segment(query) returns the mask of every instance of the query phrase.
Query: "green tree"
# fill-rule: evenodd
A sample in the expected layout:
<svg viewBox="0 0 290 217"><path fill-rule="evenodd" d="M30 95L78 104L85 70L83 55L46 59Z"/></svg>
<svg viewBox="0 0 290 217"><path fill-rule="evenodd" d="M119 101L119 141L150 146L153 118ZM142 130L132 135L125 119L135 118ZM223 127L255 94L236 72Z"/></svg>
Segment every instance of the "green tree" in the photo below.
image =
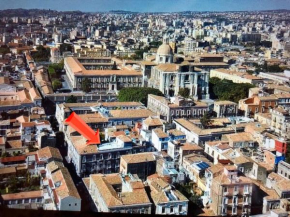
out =
<svg viewBox="0 0 290 217"><path fill-rule="evenodd" d="M7 47L0 47L0 54L4 55L8 53L10 53L10 49Z"/></svg>
<svg viewBox="0 0 290 217"><path fill-rule="evenodd" d="M62 71L64 67L64 62L63 60L59 63L50 64L48 67L48 71L51 78L60 78L61 76Z"/></svg>
<svg viewBox="0 0 290 217"><path fill-rule="evenodd" d="M56 78L56 72L54 68L50 66L48 68L48 72L51 79L54 78Z"/></svg>
<svg viewBox="0 0 290 217"><path fill-rule="evenodd" d="M190 92L189 88L180 88L178 94L179 95L185 98L188 98L190 93Z"/></svg>
<svg viewBox="0 0 290 217"><path fill-rule="evenodd" d="M56 79L54 81L53 79L52 86L54 90L56 90L61 88L62 86L62 85L61 81L60 81Z"/></svg>
<svg viewBox="0 0 290 217"><path fill-rule="evenodd" d="M215 99L232 101L237 103L242 99L247 98L250 87L251 88L255 87L255 86L251 84L245 83L238 84L226 79L221 80L218 78L212 77L214 78L210 78L209 86L209 90L211 95L211 98Z"/></svg>
<svg viewBox="0 0 290 217"><path fill-rule="evenodd" d="M68 103L77 103L77 97L76 97L73 95L72 95L69 97L68 98L66 101Z"/></svg>
<svg viewBox="0 0 290 217"><path fill-rule="evenodd" d="M47 61L49 61L50 55L50 49L48 48L43 47L45 46L38 46L36 49L36 51L31 52L31 55L36 62Z"/></svg>
<svg viewBox="0 0 290 217"><path fill-rule="evenodd" d="M81 87L82 91L86 92L84 93L89 93L91 90L92 83L90 79L86 78L82 80Z"/></svg>
<svg viewBox="0 0 290 217"><path fill-rule="evenodd" d="M266 71L271 72L282 72L283 71L282 67L281 69L279 65L273 65L266 67L269 69Z"/></svg>
<svg viewBox="0 0 290 217"><path fill-rule="evenodd" d="M200 120L201 124L204 129L209 128L207 127L211 124L209 123L212 123L211 117L209 113L207 112L203 115L204 116L200 118Z"/></svg>
<svg viewBox="0 0 290 217"><path fill-rule="evenodd" d="M11 157L11 154L9 152L5 152L0 156L3 157Z"/></svg>
<svg viewBox="0 0 290 217"><path fill-rule="evenodd" d="M158 48L162 43L162 41L154 41L149 43L151 49L152 48Z"/></svg>
<svg viewBox="0 0 290 217"><path fill-rule="evenodd" d="M118 100L122 102L131 101L140 102L147 106L147 102L148 94L152 94L160 96L164 96L162 92L157 89L153 88L145 87L128 87L120 90L118 94Z"/></svg>
<svg viewBox="0 0 290 217"><path fill-rule="evenodd" d="M72 45L63 43L63 44L60 45L60 52L62 56L63 52L69 52L67 51L72 52L73 52L73 48Z"/></svg>

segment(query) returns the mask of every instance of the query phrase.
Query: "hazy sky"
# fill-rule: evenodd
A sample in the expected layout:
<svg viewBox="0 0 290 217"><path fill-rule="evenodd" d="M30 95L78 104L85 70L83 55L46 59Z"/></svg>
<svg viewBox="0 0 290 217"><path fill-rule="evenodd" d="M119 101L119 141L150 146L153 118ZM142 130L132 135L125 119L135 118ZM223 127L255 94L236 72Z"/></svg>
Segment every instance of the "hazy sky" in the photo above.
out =
<svg viewBox="0 0 290 217"><path fill-rule="evenodd" d="M212 11L247 10L290 9L290 0L0 0L0 9L24 8L27 9L35 8L61 10L79 10L87 12L117 10L127 10L145 12L152 12L161 11L165 12L180 11L190 10L195 11Z"/></svg>

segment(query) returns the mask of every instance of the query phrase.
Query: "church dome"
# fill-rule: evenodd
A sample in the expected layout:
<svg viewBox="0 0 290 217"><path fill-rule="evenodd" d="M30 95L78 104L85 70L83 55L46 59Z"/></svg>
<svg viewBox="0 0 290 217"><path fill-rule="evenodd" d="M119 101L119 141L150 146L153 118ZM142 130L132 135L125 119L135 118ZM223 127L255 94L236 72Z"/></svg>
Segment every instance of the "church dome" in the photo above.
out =
<svg viewBox="0 0 290 217"><path fill-rule="evenodd" d="M173 53L171 47L167 44L163 44L158 48L157 53L159 55L173 55Z"/></svg>

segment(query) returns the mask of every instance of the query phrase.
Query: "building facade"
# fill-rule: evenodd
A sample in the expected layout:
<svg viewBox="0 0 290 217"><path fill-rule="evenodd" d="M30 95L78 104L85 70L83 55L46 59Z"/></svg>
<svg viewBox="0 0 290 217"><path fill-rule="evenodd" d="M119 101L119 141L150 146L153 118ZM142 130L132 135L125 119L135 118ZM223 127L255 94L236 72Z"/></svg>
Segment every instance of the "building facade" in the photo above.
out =
<svg viewBox="0 0 290 217"><path fill-rule="evenodd" d="M64 68L70 84L73 90L81 90L82 82L86 77L91 81L91 85L92 91L116 91L124 87L142 87L142 73L131 68L125 67L118 68L115 63L110 57L90 58L82 58L68 57L64 59Z"/></svg>

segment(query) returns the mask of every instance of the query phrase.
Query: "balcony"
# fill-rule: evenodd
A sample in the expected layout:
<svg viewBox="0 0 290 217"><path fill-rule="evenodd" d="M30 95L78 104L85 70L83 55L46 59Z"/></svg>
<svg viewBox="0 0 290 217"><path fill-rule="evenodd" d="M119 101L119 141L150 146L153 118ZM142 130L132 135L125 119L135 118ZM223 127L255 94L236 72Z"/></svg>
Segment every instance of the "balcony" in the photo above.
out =
<svg viewBox="0 0 290 217"><path fill-rule="evenodd" d="M245 189L243 193L245 195L251 194L250 193L248 189L247 189Z"/></svg>
<svg viewBox="0 0 290 217"><path fill-rule="evenodd" d="M223 196L225 196L229 195L229 192L223 192Z"/></svg>
<svg viewBox="0 0 290 217"><path fill-rule="evenodd" d="M248 206L249 204L249 202L247 201L243 201L243 206Z"/></svg>
<svg viewBox="0 0 290 217"><path fill-rule="evenodd" d="M239 191L235 191L234 190L233 195L238 195L239 193Z"/></svg>

